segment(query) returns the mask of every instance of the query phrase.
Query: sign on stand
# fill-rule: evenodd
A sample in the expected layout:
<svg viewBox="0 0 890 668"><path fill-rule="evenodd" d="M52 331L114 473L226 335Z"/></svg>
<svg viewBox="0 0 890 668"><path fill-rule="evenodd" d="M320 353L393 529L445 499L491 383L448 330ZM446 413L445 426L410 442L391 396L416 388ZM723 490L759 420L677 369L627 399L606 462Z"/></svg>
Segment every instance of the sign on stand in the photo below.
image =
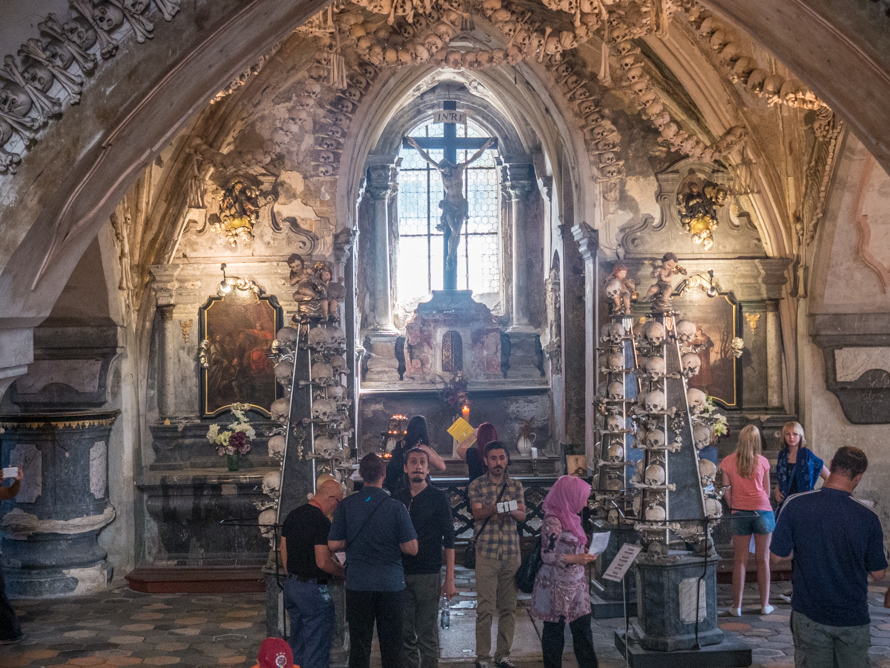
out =
<svg viewBox="0 0 890 668"><path fill-rule="evenodd" d="M616 582L620 582L641 551L641 546L625 543L621 548L601 578Z"/></svg>

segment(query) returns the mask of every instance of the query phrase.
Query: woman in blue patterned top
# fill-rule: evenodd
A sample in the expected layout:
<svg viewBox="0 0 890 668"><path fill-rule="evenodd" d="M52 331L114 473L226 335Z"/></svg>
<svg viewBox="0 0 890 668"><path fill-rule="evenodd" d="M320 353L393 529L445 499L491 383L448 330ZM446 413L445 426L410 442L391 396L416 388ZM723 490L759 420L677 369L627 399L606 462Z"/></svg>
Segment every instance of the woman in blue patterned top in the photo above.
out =
<svg viewBox="0 0 890 668"><path fill-rule="evenodd" d="M830 472L821 459L816 456L807 446L803 428L798 422L790 421L783 426L782 446L777 459L777 484L774 490L774 498L777 504L777 512L787 497L794 494L813 490L819 477L827 480Z"/></svg>

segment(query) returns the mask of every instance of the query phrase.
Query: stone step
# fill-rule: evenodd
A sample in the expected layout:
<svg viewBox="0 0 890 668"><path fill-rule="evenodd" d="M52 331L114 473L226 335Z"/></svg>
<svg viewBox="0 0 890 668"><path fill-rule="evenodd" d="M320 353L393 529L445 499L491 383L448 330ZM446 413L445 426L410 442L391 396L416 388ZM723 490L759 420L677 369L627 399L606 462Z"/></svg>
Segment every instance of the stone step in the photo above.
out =
<svg viewBox="0 0 890 668"><path fill-rule="evenodd" d="M125 576L131 590L146 593L182 593L209 594L265 592L265 582L261 567L255 565L226 567L210 566L143 566L135 569Z"/></svg>

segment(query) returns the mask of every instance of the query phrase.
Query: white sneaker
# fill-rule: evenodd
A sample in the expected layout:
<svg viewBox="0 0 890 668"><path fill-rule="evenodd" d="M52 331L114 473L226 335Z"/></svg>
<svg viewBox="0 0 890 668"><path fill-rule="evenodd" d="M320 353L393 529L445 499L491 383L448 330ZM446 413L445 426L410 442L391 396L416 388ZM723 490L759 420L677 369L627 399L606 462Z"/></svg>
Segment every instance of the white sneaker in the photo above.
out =
<svg viewBox="0 0 890 668"><path fill-rule="evenodd" d="M740 617L742 614L742 608L727 608L722 614L722 616Z"/></svg>
<svg viewBox="0 0 890 668"><path fill-rule="evenodd" d="M775 609L774 606L767 604L767 605L761 608L761 614L764 615L768 615L772 613Z"/></svg>

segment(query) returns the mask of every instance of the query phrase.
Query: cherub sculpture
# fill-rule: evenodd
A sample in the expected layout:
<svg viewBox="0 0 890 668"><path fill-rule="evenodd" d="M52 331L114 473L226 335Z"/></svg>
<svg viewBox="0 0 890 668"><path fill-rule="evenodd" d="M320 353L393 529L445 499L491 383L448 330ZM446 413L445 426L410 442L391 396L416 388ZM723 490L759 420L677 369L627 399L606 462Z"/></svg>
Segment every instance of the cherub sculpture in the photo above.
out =
<svg viewBox="0 0 890 668"><path fill-rule="evenodd" d="M684 229L692 235L693 242L702 244L705 250L709 250L715 245L712 233L718 226L717 209L726 203L728 192L724 187L709 181L700 184L694 180L689 182L687 193L678 192L677 201L678 213Z"/></svg>
<svg viewBox="0 0 890 668"><path fill-rule="evenodd" d="M636 285L634 280L627 277L628 267L622 264L617 264L614 268L610 276L607 280L605 289L611 315L631 315L631 301L635 299L636 289Z"/></svg>
<svg viewBox="0 0 890 668"><path fill-rule="evenodd" d="M328 302L326 298L326 292L316 276L315 266L307 268L304 259L297 253L290 255L287 262L290 269L289 284L295 288L292 298L298 305L298 311L294 318L295 322L299 322L309 318L327 318Z"/></svg>
<svg viewBox="0 0 890 668"><path fill-rule="evenodd" d="M672 251L664 254L660 264L654 261L646 261L652 268L651 276L657 280L648 290L645 296L645 300L652 300L655 307L663 311L670 309L672 301L671 297L673 289L672 282L672 277L677 274L687 275L686 270L678 264L678 257Z"/></svg>

